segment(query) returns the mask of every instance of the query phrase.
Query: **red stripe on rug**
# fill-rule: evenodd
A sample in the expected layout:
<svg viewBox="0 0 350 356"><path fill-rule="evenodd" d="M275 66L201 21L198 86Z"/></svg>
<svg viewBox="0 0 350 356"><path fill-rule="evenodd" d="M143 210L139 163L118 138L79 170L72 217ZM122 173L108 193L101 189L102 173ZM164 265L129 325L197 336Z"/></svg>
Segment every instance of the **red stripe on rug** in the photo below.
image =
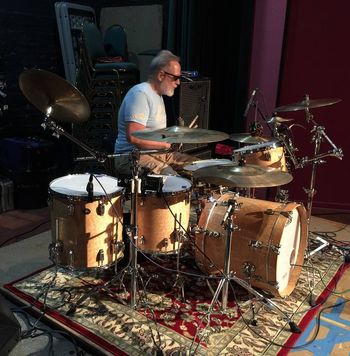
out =
<svg viewBox="0 0 350 356"><path fill-rule="evenodd" d="M316 314L320 308L330 295L332 293L331 289L335 287L338 282L340 278L344 273L350 266L350 264L343 263L338 269L336 273L329 282L327 286L319 296L316 301L317 306L305 314L301 321L300 321L298 325L303 332ZM278 351L277 356L286 356L290 351L293 346L297 341L302 334L293 333L286 341L279 352Z"/></svg>

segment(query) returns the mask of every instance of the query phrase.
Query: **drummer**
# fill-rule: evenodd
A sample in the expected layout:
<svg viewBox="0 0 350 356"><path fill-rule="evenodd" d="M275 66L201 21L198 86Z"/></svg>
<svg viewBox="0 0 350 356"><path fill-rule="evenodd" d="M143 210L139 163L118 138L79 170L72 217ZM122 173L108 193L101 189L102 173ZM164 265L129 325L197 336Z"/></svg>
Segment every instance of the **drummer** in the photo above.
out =
<svg viewBox="0 0 350 356"><path fill-rule="evenodd" d="M197 159L196 157L192 156L172 150L172 145L167 142L161 142L146 140L132 135L133 132L141 130L154 130L166 128L166 112L162 95L173 96L175 90L180 83L181 71L180 58L176 56L168 50L161 50L151 62L147 81L136 85L129 90L124 99L120 107L118 117L118 135L115 144L115 153L123 155L115 157L115 166L117 175L131 175L131 170L130 155L126 154L133 151L135 148L139 150L158 150L166 152L149 153L140 155L138 164L141 167L147 168L152 174L177 175L177 171L181 170L184 165L188 164Z"/></svg>

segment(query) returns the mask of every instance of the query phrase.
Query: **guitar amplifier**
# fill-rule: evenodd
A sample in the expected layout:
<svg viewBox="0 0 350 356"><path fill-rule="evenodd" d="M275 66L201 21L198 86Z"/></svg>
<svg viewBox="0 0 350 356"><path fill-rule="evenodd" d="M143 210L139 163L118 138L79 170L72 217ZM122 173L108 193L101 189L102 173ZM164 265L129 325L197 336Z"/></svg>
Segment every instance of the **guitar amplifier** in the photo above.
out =
<svg viewBox="0 0 350 356"><path fill-rule="evenodd" d="M195 124L200 128L205 129L209 129L210 107L210 96L211 84L209 79L205 78L194 78L190 81L182 80L180 86L175 91L174 96L170 98L164 97L164 101L166 106L167 120L167 126L178 125L177 120L180 116L184 122L184 126L188 127L196 116L198 117ZM184 144L182 150L184 152L188 152L208 147L208 143L191 143L189 144Z"/></svg>

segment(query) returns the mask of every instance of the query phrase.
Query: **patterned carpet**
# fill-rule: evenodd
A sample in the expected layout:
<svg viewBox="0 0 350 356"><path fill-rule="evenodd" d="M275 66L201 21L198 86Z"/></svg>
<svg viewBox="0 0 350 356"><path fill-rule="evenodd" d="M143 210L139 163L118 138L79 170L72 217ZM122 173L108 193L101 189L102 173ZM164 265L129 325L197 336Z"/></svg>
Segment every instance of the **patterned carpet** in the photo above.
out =
<svg viewBox="0 0 350 356"><path fill-rule="evenodd" d="M297 344L303 344L314 324L307 325L312 313L309 302L311 285L313 284L313 295L318 303L322 303L329 293L326 287L332 289L334 284L347 267L344 263L341 255L335 248L327 248L306 260L296 287L290 296L283 298L276 297L262 300L256 296L250 299L246 290L231 282L227 311L223 312L217 303L211 306L212 296L209 286L216 290L217 281L212 279L208 285L189 255L180 263L185 300L183 300L176 273L172 272L176 264L176 258L157 259L155 265L146 260L140 262L141 266L138 293L138 304L136 309L130 307L129 301L130 281L129 269L112 279L107 272L97 275L95 271L71 271L66 268L51 267L4 286L5 293L25 304L30 304L40 311L45 310L45 317L72 333L103 353L118 355L153 355L161 350L164 355L194 354L199 355L275 355L280 351L282 355L287 349L280 349L290 337L297 334L291 334L289 323L281 316L286 313L292 321L306 329ZM76 306L75 313L67 315L68 310ZM95 287L106 282L103 288ZM283 312L276 313L276 307ZM323 317L330 318L325 313ZM84 300L79 300L84 295Z"/></svg>

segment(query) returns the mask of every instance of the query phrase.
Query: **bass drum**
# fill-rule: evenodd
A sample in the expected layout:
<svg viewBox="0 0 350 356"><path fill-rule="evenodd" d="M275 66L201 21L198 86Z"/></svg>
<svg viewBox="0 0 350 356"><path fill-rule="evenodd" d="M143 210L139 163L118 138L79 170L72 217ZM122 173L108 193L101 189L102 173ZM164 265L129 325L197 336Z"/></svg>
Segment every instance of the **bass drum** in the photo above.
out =
<svg viewBox="0 0 350 356"><path fill-rule="evenodd" d="M71 268L84 268L108 266L122 258L124 249L122 233L123 219L122 206L123 188L119 187L117 179L104 175L95 174L91 182L93 190L89 198L86 189L89 180L90 174L74 174L55 179L49 185L49 204L51 219L53 241L50 252L54 254L58 264L67 266Z"/></svg>
<svg viewBox="0 0 350 356"><path fill-rule="evenodd" d="M232 232L232 237L230 269L237 277L245 280L249 279L253 286L269 292L276 296L287 296L293 291L299 278L304 258L308 233L306 211L302 205L292 202L286 204L243 197L238 197L233 193L227 193L212 202L206 204L199 219L196 237L196 246L195 257L198 267L207 274L217 274L224 269L225 243L227 232L222 224L223 219L227 209L229 199L234 199L242 206L234 212L233 223L239 228Z"/></svg>

